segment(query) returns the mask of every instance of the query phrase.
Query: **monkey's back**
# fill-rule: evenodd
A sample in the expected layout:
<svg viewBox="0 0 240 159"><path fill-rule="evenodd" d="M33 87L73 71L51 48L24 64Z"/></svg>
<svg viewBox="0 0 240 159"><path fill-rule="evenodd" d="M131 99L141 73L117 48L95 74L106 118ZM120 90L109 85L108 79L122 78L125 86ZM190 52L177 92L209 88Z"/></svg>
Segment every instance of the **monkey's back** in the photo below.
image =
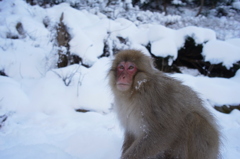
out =
<svg viewBox="0 0 240 159"><path fill-rule="evenodd" d="M177 143L182 143L187 142L188 144L187 148L191 147L191 152L188 151L190 158L203 159L205 158L216 159L218 155L220 139L219 134L218 127L214 118L210 112L203 106L203 102L198 96L198 94L189 87L183 84L179 81L175 79L165 75L161 71L151 76L154 79L149 79L149 85L145 85L149 87L144 89L145 94L145 98L142 96L140 103L144 103L145 107L144 111L151 115L146 116L147 125L152 126L148 129L153 129L157 130L156 139L159 135L160 138L166 136L173 140L171 145L171 149L181 149L182 145ZM150 101L146 100L152 98L150 97L158 97L153 99ZM200 151L207 152L205 153L197 153ZM155 123L154 125L150 123Z"/></svg>

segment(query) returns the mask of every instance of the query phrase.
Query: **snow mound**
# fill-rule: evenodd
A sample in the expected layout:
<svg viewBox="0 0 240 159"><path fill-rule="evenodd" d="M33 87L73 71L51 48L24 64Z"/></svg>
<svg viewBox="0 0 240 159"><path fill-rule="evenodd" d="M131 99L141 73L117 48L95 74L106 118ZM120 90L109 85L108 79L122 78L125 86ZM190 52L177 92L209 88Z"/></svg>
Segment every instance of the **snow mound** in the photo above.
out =
<svg viewBox="0 0 240 159"><path fill-rule="evenodd" d="M240 72L239 70L235 76L236 77L230 78L232 79L218 78L198 77L190 76L192 75L180 74L175 74L171 76L179 79L199 93L204 99L208 100L211 104L217 106L228 105L238 105L240 102L239 93L240 95L240 84L238 80L240 79Z"/></svg>
<svg viewBox="0 0 240 159"><path fill-rule="evenodd" d="M232 4L233 8L240 10L240 2L233 2Z"/></svg>
<svg viewBox="0 0 240 159"><path fill-rule="evenodd" d="M221 63L229 69L229 68L233 66L233 64L240 60L240 47L238 47L229 43L223 41L217 40L213 40L211 41L210 41L204 45L203 51L202 53L205 58L205 60L210 62L212 64L217 64Z"/></svg>

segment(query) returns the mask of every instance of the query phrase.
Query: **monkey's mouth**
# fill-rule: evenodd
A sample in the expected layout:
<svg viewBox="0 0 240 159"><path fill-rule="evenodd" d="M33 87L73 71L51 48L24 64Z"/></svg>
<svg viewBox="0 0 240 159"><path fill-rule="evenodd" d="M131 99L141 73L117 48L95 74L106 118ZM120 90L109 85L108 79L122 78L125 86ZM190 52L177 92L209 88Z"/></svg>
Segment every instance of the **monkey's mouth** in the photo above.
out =
<svg viewBox="0 0 240 159"><path fill-rule="evenodd" d="M127 85L128 86L130 84L121 83L117 83L117 85Z"/></svg>
<svg viewBox="0 0 240 159"><path fill-rule="evenodd" d="M117 83L117 89L121 91L125 91L129 89L130 87L130 85L129 84L121 83Z"/></svg>

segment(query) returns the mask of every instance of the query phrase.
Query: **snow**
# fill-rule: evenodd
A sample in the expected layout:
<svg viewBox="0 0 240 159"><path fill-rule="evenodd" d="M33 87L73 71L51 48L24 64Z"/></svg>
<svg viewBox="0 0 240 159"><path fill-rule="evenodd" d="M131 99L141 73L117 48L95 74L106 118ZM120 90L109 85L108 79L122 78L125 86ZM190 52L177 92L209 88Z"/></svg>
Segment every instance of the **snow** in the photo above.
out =
<svg viewBox="0 0 240 159"><path fill-rule="evenodd" d="M233 2L232 4L233 8L240 10L240 2L239 1L237 2Z"/></svg>
<svg viewBox="0 0 240 159"><path fill-rule="evenodd" d="M93 67L89 69L89 73L85 76L81 83L82 83L82 85L79 89L79 97L81 97L80 106L84 107L85 105L87 110L88 109L108 113L112 108L112 102L113 98L110 92L110 88L108 87L108 83L107 74L109 70L111 62L108 58L102 58L96 63L95 63ZM91 100L94 99L101 99L100 101L98 100ZM101 68L101 71L99 71L99 68ZM93 88L94 89L89 89L89 88Z"/></svg>
<svg viewBox="0 0 240 159"><path fill-rule="evenodd" d="M229 39L225 41L227 42L238 47L240 47L240 38L232 38L234 39Z"/></svg>
<svg viewBox="0 0 240 159"><path fill-rule="evenodd" d="M82 58L84 59L84 63L88 65L92 65L92 63L96 62L98 55L99 57L102 53L103 47L103 40L105 37L107 33L107 28L103 26L102 22L99 17L96 16L85 11L84 10L80 12L77 10L73 8L71 8L69 4L63 3L61 4L48 9L47 12L49 20L53 23L57 24L60 20L61 15L63 14L63 22L67 27L72 39L71 39L69 43L71 48L70 51L74 54L78 55Z"/></svg>
<svg viewBox="0 0 240 159"><path fill-rule="evenodd" d="M205 28L197 27L193 26L189 26L178 30L178 34L177 36L178 38L182 38L180 45L178 45L178 49L179 48L183 46L182 44L185 42L185 39L188 35L188 37L192 37L195 41L196 44L201 44L205 42L207 42L211 40L215 40L216 38L216 34L213 30Z"/></svg>
<svg viewBox="0 0 240 159"><path fill-rule="evenodd" d="M174 0L170 3L177 5L184 5L184 3L182 1L178 0Z"/></svg>
<svg viewBox="0 0 240 159"><path fill-rule="evenodd" d="M240 85L239 81L240 77L240 71L238 71L238 72L235 76L235 77L228 79L214 77L216 78L210 78L202 76L193 76L185 74L177 74L171 75L174 77L184 82L184 83L192 88L212 104L212 105L219 106L223 105L227 103L231 105L238 105L240 102L239 94L240 92Z"/></svg>
<svg viewBox="0 0 240 159"><path fill-rule="evenodd" d="M162 57L171 56L175 58L177 57L177 49L176 44L174 39L175 35L175 31L171 29L167 28L163 26L157 25L155 25L151 27L149 33L149 40L151 43L151 51L154 55L159 56L164 56Z"/></svg>
<svg viewBox="0 0 240 159"><path fill-rule="evenodd" d="M176 29L171 29L155 23L142 24L122 18L109 19L103 14L93 14L85 10L78 10L71 8L69 4L64 3L45 9L38 6L30 6L23 1L15 0L2 0L0 4L0 70L5 72L9 77L0 76L0 158L13 159L47 158L72 159L82 158L87 159L116 159L120 157L123 138L123 132L113 110L113 98L108 83L108 73L114 53L112 51L109 57L99 58L103 51L104 44L106 40L110 48L116 47L120 49L135 48L150 56L145 46L151 44L151 52L157 56L177 58L177 50L184 45L185 39L189 36L193 38L197 44L203 44L203 54L206 60L214 64L221 63L229 69L236 62L240 60L240 37L232 38L222 41L216 38L216 32L207 28L192 26ZM215 110L212 106L231 105L236 105L240 103L240 70L231 78L211 78L202 76L195 70L181 68L185 74L170 74L195 90L204 101L205 105L216 118L219 124L222 137L221 155L223 159L238 159L240 155L240 139L239 135L240 129L240 111L235 110L228 114L223 114ZM66 25L71 37L70 46L70 53L81 56L84 64L89 64L90 69L76 64L63 68L55 68L58 57L57 50L59 49L54 42L54 29L57 25L63 12L64 14L63 23ZM21 23L23 30L23 34L15 27ZM77 109L90 110L84 113L74 111ZM120 42L118 37L125 38L126 44ZM146 12L144 14L152 15L154 13ZM172 18L167 16L164 22ZM141 80L139 87L145 82ZM7 116L6 122L1 121ZM46 27L43 22L49 24ZM173 1L177 3L181 1Z"/></svg>
<svg viewBox="0 0 240 159"><path fill-rule="evenodd" d="M0 94L1 106L4 105L9 105L6 107L1 107L1 111L0 115L4 115L4 113L9 112L16 112L14 111L24 112L29 111L29 98L26 93L22 90L20 84L12 79L6 77L0 76L0 87L1 89Z"/></svg>
<svg viewBox="0 0 240 159"><path fill-rule="evenodd" d="M196 44L202 44L211 40L215 40L216 39L216 35L214 31L210 29L197 27L191 26L187 27L177 30L170 29L160 25L154 25L149 28L149 40L151 43L151 51L154 55L163 57L172 56L174 60L177 58L177 54L179 49L184 46L185 40L188 36L194 39Z"/></svg>
<svg viewBox="0 0 240 159"><path fill-rule="evenodd" d="M233 66L233 63L235 63L240 60L240 47L235 45L231 44L231 40L230 42L228 42L217 40L212 40L205 44L205 45L203 48L203 52L201 53L205 56L205 60L208 61L213 64L217 64L221 63L229 69L229 68Z"/></svg>

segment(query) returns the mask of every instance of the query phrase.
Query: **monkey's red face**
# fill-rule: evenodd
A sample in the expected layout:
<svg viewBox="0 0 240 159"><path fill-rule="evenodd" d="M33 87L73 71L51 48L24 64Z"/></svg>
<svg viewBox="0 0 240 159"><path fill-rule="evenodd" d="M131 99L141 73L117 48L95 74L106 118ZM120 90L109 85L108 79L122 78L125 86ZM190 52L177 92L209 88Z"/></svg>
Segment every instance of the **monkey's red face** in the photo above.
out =
<svg viewBox="0 0 240 159"><path fill-rule="evenodd" d="M129 90L130 86L131 87L133 80L133 78L137 71L137 68L135 64L131 62L121 62L117 67L117 82L116 80L117 89L121 91L125 91Z"/></svg>

